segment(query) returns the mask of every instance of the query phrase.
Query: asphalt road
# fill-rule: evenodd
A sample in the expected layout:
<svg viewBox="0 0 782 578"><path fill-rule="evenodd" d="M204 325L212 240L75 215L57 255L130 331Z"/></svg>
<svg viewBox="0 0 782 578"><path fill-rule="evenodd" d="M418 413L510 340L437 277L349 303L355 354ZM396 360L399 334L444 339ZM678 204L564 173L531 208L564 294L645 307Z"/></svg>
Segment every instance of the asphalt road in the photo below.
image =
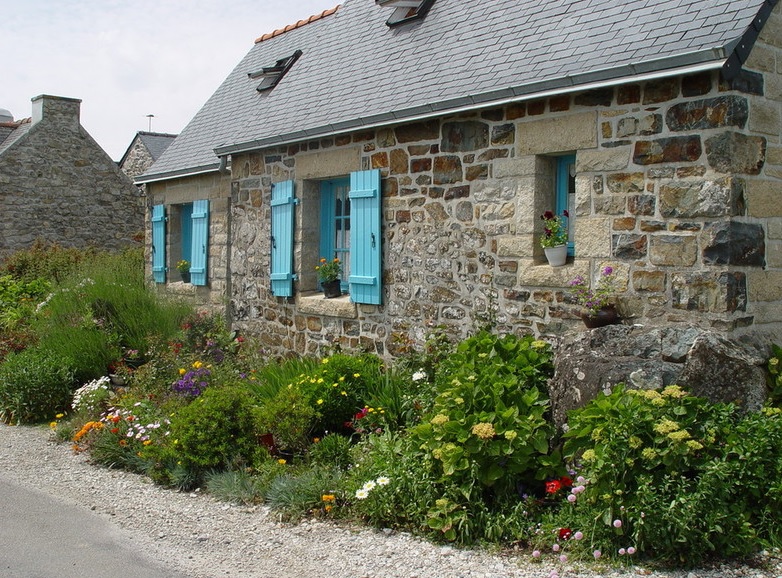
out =
<svg viewBox="0 0 782 578"><path fill-rule="evenodd" d="M165 569L161 564L144 557L143 553L135 550L127 534L93 512L55 499L35 489L27 488L10 481L0 473L0 578L84 578L90 576L125 576L135 578L186 578L185 576Z"/></svg>

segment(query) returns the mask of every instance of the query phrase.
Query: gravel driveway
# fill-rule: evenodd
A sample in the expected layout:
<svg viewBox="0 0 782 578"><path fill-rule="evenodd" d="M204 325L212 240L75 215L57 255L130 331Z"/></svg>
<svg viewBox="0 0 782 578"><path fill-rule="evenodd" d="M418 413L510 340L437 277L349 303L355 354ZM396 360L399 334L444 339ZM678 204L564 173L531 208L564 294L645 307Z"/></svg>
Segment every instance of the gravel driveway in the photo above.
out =
<svg viewBox="0 0 782 578"><path fill-rule="evenodd" d="M530 554L498 555L429 544L404 533L342 527L319 521L307 521L297 525L279 523L266 507L246 507L226 504L199 493L179 493L156 486L143 476L91 466L85 456L72 454L66 445L52 444L46 427L7 426L0 424L0 460L5 476L17 483L36 488L71 505L91 510L124 531L138 549L177 572L193 578L239 577L272 578L548 578L555 567L531 562ZM725 577L782 578L782 559L765 556L762 569L739 566L723 566L715 569L677 572L651 572L641 567L631 567L622 571L604 568L581 569L571 566L557 566L560 577L585 578L646 575L658 578L720 578Z"/></svg>

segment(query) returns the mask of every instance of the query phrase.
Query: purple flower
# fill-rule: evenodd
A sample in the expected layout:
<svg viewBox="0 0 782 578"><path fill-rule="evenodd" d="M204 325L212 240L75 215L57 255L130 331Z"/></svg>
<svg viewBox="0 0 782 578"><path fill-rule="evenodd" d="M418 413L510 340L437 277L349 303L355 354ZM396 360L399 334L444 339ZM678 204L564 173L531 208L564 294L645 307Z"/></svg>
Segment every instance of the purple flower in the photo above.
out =
<svg viewBox="0 0 782 578"><path fill-rule="evenodd" d="M606 266L603 270L602 272L603 276L607 276L612 274L613 272L613 268L610 266Z"/></svg>
<svg viewBox="0 0 782 578"><path fill-rule="evenodd" d="M595 550L593 553L593 555L595 559L599 559L600 558L602 554L600 550Z"/></svg>
<svg viewBox="0 0 782 578"><path fill-rule="evenodd" d="M613 522L613 526L616 528L621 528L622 526L622 521L619 519L615 519Z"/></svg>

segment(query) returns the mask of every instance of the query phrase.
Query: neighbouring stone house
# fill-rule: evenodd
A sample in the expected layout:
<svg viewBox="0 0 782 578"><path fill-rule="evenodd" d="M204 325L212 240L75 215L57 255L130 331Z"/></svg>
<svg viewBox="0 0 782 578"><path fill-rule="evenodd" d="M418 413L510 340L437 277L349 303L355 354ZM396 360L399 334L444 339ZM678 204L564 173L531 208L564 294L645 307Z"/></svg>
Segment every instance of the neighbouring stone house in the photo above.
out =
<svg viewBox="0 0 782 578"><path fill-rule="evenodd" d="M32 117L17 121L8 113L0 117L0 255L31 246L36 240L72 247L90 245L110 249L118 249L134 243L133 237L144 231L144 207L140 200L138 189L80 124L80 100L46 95L32 98Z"/></svg>
<svg viewBox="0 0 782 578"><path fill-rule="evenodd" d="M618 270L620 310L629 323L694 325L737 337L748 333L782 339L782 9L775 0L631 0L625 2L493 0L478 3L455 0L346 0L341 6L261 37L156 164L136 181L148 185L149 272L161 288L188 293L206 305L223 308L235 328L260 335L271 353L314 353L333 343L392 355L409 342L421 344L430 324L444 324L454 335L464 335L488 319L505 331L553 336L579 324L567 283L578 274L594 280L605 264ZM539 243L543 211L571 211L571 255L564 267L548 267ZM344 257L344 297L324 300L314 268L320 257ZM192 258L199 274L185 287L168 273L182 256Z"/></svg>
<svg viewBox="0 0 782 578"><path fill-rule="evenodd" d="M172 134L143 131L139 131L134 137L127 149L118 163L120 170L130 178L134 179L148 170L156 160L157 160L173 141L177 135ZM142 184L142 193L144 192L144 188Z"/></svg>

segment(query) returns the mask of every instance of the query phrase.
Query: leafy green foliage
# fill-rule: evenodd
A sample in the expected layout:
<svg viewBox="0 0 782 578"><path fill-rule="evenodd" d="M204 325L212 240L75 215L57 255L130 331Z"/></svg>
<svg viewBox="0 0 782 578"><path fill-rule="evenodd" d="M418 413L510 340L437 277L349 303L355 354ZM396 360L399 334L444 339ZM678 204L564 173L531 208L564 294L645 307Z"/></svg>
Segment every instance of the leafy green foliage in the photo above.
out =
<svg viewBox="0 0 782 578"><path fill-rule="evenodd" d="M332 433L327 435L311 446L310 453L310 459L312 463L344 470L346 470L352 462L351 452L352 446L350 439L340 434Z"/></svg>
<svg viewBox="0 0 782 578"><path fill-rule="evenodd" d="M531 479L542 479L553 473L556 460L549 457L549 441L552 431L546 419L548 401L540 389L551 367L550 354L546 345L529 337L520 339L513 336L501 338L482 332L460 344L454 353L445 360L438 375L438 395L427 421L413 428L412 435L440 464L442 475L459 485L465 498L472 499L486 487L493 487L497 494L515 492L517 483Z"/></svg>
<svg viewBox="0 0 782 578"><path fill-rule="evenodd" d="M345 424L350 424L356 413L364 407L368 384L380 380L382 364L377 356L366 354L356 357L344 354L336 354L322 359L319 368L314 372L299 379L297 384L309 399L318 413L313 426L314 435L320 435L330 432L342 432L350 430Z"/></svg>
<svg viewBox="0 0 782 578"><path fill-rule="evenodd" d="M772 356L769 360L768 364L769 376L769 382L770 390L769 397L772 402L777 405L782 405L782 348L772 343Z"/></svg>
<svg viewBox="0 0 782 578"><path fill-rule="evenodd" d="M46 348L36 347L27 349L19 353L11 353L0 366L0 419L9 423L43 422L52 418L58 412L69 408L74 384L74 361Z"/></svg>
<svg viewBox="0 0 782 578"><path fill-rule="evenodd" d="M312 437L312 428L316 413L310 404L309 399L297 384L289 384L279 390L273 399L267 401L261 405L258 414L258 427L261 434L271 433L276 446L280 449L296 454L301 454L309 447Z"/></svg>
<svg viewBox="0 0 782 578"><path fill-rule="evenodd" d="M581 493L550 520L552 525L590 533L590 543L608 554L629 547L646 556L674 564L697 564L711 554L746 556L762 544L778 544L782 512L778 495L773 490L782 472L782 410L774 409L743 415L732 405L710 403L704 399L689 395L676 385L657 391L634 391L618 386L610 396L602 396L571 414L565 447L566 456L583 464L580 473L587 480Z"/></svg>
<svg viewBox="0 0 782 578"><path fill-rule="evenodd" d="M176 447L176 452L183 466L191 470L204 473L208 470L229 470L238 466L254 464L260 455L258 420L258 411L253 399L245 390L237 387L210 388L171 418L171 437Z"/></svg>

